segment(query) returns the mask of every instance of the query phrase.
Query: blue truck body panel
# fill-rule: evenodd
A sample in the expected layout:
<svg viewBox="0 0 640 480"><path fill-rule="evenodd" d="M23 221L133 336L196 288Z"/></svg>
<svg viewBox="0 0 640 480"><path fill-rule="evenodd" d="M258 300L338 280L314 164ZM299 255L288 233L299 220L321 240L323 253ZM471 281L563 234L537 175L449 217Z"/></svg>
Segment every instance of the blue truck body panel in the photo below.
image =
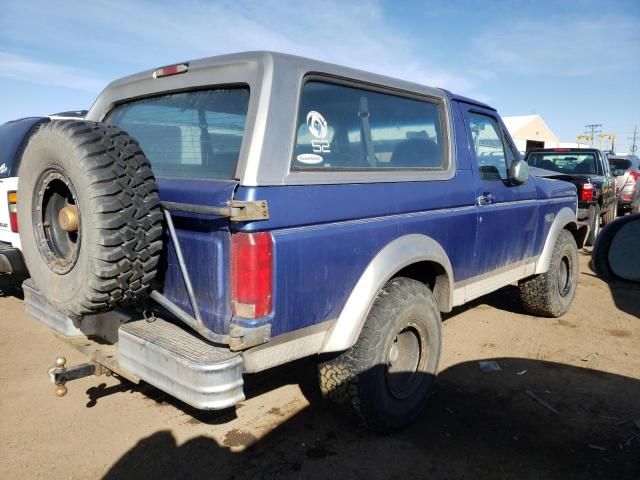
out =
<svg viewBox="0 0 640 480"><path fill-rule="evenodd" d="M230 236L228 219L181 212L173 212L172 216L177 236L205 325L214 332L228 332L231 315L228 281L230 260ZM158 178L159 193L163 201L176 202L223 207L232 197L238 182L219 180L202 180L167 178ZM160 273L163 292L170 300L192 315L193 311L187 293L173 243L166 231L164 242L166 264Z"/></svg>

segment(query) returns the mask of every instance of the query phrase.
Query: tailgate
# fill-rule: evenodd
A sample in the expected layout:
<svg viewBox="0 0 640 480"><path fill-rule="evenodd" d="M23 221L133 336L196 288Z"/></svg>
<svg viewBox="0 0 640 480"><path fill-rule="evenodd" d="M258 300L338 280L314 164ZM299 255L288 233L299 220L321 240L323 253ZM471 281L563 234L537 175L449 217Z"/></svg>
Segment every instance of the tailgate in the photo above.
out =
<svg viewBox="0 0 640 480"><path fill-rule="evenodd" d="M226 217L176 211L169 208L179 243L201 315L205 326L215 333L224 334L228 333L231 316L229 289L230 241L229 218ZM163 202L172 202L215 207L226 207L232 196L237 183L235 181L174 179L159 178L160 197ZM191 315L195 316L178 260L175 247L167 229L165 228L163 263L160 269L161 292L170 300Z"/></svg>

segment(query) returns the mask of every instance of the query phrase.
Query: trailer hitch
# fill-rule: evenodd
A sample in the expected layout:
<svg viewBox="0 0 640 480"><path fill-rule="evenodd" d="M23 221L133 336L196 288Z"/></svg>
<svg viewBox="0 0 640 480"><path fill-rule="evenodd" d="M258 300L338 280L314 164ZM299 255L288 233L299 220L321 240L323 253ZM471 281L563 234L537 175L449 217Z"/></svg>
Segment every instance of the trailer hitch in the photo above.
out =
<svg viewBox="0 0 640 480"><path fill-rule="evenodd" d="M59 397L65 396L67 392L66 382L93 375L98 376L104 374L110 377L111 371L102 365L96 362L89 362L66 368L66 358L61 356L55 359L55 363L48 371L51 382L55 385L55 395Z"/></svg>

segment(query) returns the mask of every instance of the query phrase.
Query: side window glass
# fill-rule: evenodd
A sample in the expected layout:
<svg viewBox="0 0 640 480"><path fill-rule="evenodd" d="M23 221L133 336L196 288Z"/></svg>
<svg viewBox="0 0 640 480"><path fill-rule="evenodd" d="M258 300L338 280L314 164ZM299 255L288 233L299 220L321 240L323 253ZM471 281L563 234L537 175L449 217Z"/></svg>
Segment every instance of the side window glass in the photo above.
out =
<svg viewBox="0 0 640 480"><path fill-rule="evenodd" d="M481 180L505 180L508 178L507 171L507 166L501 131L495 119L485 115L470 112L469 115L471 132Z"/></svg>
<svg viewBox="0 0 640 480"><path fill-rule="evenodd" d="M318 81L307 81L302 90L292 170L376 170L409 169L445 169L445 152L441 120L442 105L436 101L414 99L347 86Z"/></svg>

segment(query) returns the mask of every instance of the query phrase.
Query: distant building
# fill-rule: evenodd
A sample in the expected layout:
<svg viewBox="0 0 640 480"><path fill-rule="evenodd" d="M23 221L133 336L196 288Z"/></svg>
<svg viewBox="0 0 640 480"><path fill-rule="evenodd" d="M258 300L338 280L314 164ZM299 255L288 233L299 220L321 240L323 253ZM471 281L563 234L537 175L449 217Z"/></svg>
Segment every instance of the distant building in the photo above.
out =
<svg viewBox="0 0 640 480"><path fill-rule="evenodd" d="M522 153L524 153L534 148L553 148L563 146L568 146L568 144L562 144L543 119L538 115L524 115L520 116L511 116L503 117L503 121L515 143L517 149Z"/></svg>

